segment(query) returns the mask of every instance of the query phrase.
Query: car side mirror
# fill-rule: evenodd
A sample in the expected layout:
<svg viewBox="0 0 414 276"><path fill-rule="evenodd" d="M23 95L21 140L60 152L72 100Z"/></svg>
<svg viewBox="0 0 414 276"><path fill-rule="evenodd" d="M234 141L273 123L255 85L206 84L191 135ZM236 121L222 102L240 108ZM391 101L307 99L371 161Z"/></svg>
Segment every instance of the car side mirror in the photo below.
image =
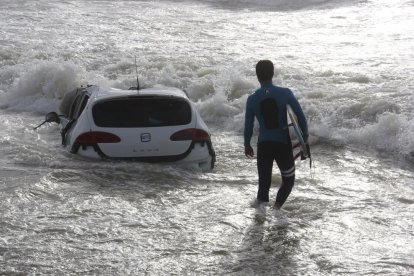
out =
<svg viewBox="0 0 414 276"><path fill-rule="evenodd" d="M49 112L51 113L47 113L45 117L45 122L54 122L59 124L60 123L60 119L57 113L55 112Z"/></svg>
<svg viewBox="0 0 414 276"><path fill-rule="evenodd" d="M58 114L55 112L49 112L51 113L47 113L45 117L45 121L43 122L39 125L33 128L35 130L44 124L48 122L54 122L59 124L60 123L60 119Z"/></svg>

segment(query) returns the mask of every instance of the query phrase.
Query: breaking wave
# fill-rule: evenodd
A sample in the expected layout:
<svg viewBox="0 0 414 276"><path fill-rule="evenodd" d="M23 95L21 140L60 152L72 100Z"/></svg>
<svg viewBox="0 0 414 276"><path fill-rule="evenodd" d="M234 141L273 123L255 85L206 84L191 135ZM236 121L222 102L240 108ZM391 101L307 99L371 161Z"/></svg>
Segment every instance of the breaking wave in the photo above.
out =
<svg viewBox="0 0 414 276"><path fill-rule="evenodd" d="M15 67L5 68L0 74L0 82L4 91L0 95L0 107L18 111L24 111L44 113L52 110L56 110L61 100L67 92L86 82L86 79L94 74L89 74L71 62L40 61L27 66L19 65Z"/></svg>
<svg viewBox="0 0 414 276"><path fill-rule="evenodd" d="M407 113L402 111L398 104L384 99L360 98L358 102L352 101L352 95L329 95L325 93L302 93L299 91L295 92L302 104L305 112L308 116L310 124L311 142L329 141L346 145L362 146L407 155L413 154L414 142L414 119ZM176 68L172 65L166 65L150 78L144 77L144 86L152 86L156 84L179 87L186 90L191 100L195 102L201 115L208 124L224 131L232 131L241 134L243 129L245 104L248 94L256 88L257 84L252 72L243 72L243 68L216 68L210 72L192 71L190 67L183 66ZM43 61L29 67L21 76L17 76L7 90L0 93L1 107L16 111L34 112L43 114L56 110L65 93L82 84L95 83L102 86L112 86L126 89L134 84L134 78L128 78L120 80L109 80L87 72L71 62L59 62ZM127 64L121 63L121 69L128 72L133 69L133 64ZM115 65L110 68L115 71L119 68ZM327 74L335 79L336 74ZM180 77L176 75L187 75L187 77ZM329 103L335 101L335 106Z"/></svg>

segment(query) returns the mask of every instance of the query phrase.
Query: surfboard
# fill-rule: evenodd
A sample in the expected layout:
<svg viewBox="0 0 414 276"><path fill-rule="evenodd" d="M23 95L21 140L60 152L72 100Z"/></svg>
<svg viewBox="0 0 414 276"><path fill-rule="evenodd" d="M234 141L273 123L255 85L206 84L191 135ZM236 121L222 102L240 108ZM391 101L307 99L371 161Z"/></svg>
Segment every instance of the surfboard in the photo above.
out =
<svg viewBox="0 0 414 276"><path fill-rule="evenodd" d="M302 160L307 159L305 158L310 158L310 152L309 147L305 143L302 131L301 130L297 121L297 117L292 108L290 105L287 105L287 112L290 122L289 126L293 128L296 140L298 141L297 144L293 145L293 149L299 146L301 150L300 149L300 153L296 156L295 155L295 159L300 156Z"/></svg>

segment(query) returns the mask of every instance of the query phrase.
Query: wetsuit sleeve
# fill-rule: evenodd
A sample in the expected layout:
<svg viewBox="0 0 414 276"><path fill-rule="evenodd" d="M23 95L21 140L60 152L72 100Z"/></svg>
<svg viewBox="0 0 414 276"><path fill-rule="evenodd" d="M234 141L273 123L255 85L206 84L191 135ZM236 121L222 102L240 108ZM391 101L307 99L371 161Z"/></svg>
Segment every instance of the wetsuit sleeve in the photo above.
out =
<svg viewBox="0 0 414 276"><path fill-rule="evenodd" d="M308 129L307 121L302 109L299 103L296 98L290 90L291 94L291 95L289 99L289 103L296 115L298 119L298 123L301 129L302 133L304 137L308 137L309 136Z"/></svg>
<svg viewBox="0 0 414 276"><path fill-rule="evenodd" d="M252 106L252 101L251 97L248 97L246 105L245 119L244 130L244 146L250 146L251 138L253 133L254 119L254 114Z"/></svg>

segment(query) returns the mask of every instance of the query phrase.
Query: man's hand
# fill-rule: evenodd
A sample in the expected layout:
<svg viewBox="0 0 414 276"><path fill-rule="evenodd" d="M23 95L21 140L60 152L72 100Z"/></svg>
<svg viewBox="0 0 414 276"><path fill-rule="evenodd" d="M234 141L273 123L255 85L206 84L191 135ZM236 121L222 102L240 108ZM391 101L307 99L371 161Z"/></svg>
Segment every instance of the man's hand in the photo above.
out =
<svg viewBox="0 0 414 276"><path fill-rule="evenodd" d="M254 151L253 148L249 145L250 146L245 146L245 156L250 158L251 157L255 156L254 155Z"/></svg>

